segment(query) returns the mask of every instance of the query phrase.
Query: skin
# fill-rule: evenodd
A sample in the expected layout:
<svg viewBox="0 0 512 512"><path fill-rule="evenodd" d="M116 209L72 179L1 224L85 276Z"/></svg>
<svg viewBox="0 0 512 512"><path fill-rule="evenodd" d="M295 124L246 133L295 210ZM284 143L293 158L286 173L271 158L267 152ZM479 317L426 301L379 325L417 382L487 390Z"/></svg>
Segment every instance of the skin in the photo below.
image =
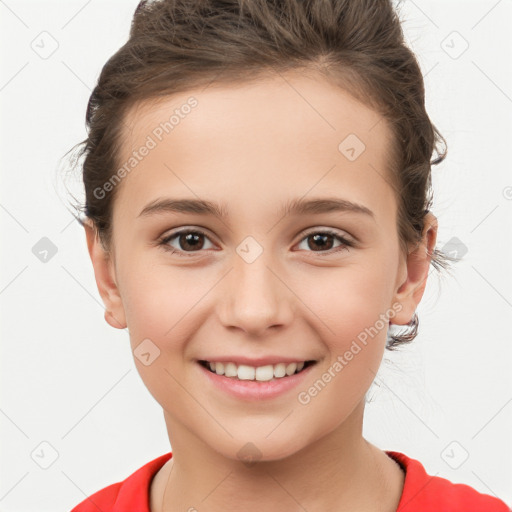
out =
<svg viewBox="0 0 512 512"><path fill-rule="evenodd" d="M85 226L88 247L108 323L116 328L128 327L132 351L147 337L160 349L160 356L147 366L134 356L135 365L149 391L162 407L174 457L158 472L151 485L151 512L187 510L255 510L396 511L405 475L390 457L362 437L365 396L383 359L387 323L308 404L300 404L296 396L318 380L363 331L394 305L400 307L390 323L407 325L423 295L437 234L437 218L428 213L421 243L407 255L400 251L396 222L397 207L393 188L385 177L391 139L388 123L378 114L319 76L289 73L248 84L213 86L167 97L157 103L145 101L128 112L120 161L125 162L153 130L192 95L199 103L118 185L113 214L113 243L110 254L103 249L91 223ZM230 397L207 382L196 360L219 354L276 355L318 360L303 384L270 401L250 402ZM374 218L351 212L279 216L279 210L287 200L303 197L338 197L362 204L374 212ZM137 215L151 200L163 197L201 199L226 203L229 215L224 221L209 215L169 212L145 218ZM156 245L159 238L183 227L207 231L196 250L177 237L167 244L192 256L183 258ZM366 150L352 163L337 148L349 133L355 134L366 144ZM329 236L323 249L305 231L331 229L356 244L335 253L341 242ZM235 250L247 236L252 236L264 250L254 262L248 264ZM249 442L260 452L258 462L249 466L236 454Z"/></svg>

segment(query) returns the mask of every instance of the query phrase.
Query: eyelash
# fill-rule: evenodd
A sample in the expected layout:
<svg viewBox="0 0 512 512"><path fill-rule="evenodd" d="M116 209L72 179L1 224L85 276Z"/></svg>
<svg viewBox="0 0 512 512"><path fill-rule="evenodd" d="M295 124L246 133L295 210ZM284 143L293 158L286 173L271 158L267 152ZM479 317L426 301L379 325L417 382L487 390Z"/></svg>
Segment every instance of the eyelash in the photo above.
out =
<svg viewBox="0 0 512 512"><path fill-rule="evenodd" d="M199 234L209 238L205 232L199 229L184 229L163 237L158 240L158 246L161 246L164 250L181 257L191 257L202 251L181 251L169 246L168 243L177 236L184 234ZM311 236L316 234L331 235L343 244L336 248L325 251L305 251L308 252L317 253L321 255L330 255L354 247L354 244L336 232L328 229L323 230L317 230L306 233L299 243Z"/></svg>

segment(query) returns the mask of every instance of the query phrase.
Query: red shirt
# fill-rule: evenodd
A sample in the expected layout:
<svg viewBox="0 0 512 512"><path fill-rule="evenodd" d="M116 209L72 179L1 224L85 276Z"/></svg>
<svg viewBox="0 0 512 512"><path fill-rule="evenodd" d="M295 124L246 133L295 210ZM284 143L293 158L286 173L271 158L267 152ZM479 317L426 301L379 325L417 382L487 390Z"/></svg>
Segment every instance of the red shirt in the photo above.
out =
<svg viewBox="0 0 512 512"><path fill-rule="evenodd" d="M463 484L455 484L446 479L435 476L429 476L420 462L401 453L392 451L385 452L398 463L405 470L405 479L402 495L396 512L511 512L512 510L500 499L478 492L470 486ZM149 506L149 493L151 480L166 461L172 457L172 451L149 462L137 470L123 481L108 486L96 492L73 508L71 512L151 512Z"/></svg>

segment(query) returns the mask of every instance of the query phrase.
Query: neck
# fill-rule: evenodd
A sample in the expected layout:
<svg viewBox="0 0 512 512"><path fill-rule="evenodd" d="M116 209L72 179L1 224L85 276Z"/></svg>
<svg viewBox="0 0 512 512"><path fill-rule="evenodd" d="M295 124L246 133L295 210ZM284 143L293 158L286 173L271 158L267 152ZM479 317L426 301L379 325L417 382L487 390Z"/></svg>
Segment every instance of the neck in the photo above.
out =
<svg viewBox="0 0 512 512"><path fill-rule="evenodd" d="M343 512L357 510L363 512L395 512L401 495L404 475L398 465L383 452L362 438L362 419L364 407L363 401L345 422L333 431L290 456L277 460L257 461L252 464L223 456L201 441L188 429L166 416L166 421L170 436L173 456L154 479L151 503L151 512L170 512L205 508L210 512L226 512L228 504L238 510L242 509L247 512L284 509L290 511L317 510Z"/></svg>

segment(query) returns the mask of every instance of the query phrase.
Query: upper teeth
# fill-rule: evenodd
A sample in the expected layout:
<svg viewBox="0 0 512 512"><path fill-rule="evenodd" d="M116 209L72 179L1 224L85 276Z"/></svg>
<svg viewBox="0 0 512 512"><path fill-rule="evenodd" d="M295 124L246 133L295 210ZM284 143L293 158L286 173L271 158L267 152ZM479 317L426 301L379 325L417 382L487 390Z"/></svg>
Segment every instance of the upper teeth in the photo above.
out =
<svg viewBox="0 0 512 512"><path fill-rule="evenodd" d="M243 380L270 381L273 378L281 378L286 375L289 376L297 372L302 370L304 366L304 362L282 363L257 367L245 365L237 365L232 362L207 362L210 369L219 375L224 375L227 377L238 377L238 379Z"/></svg>

